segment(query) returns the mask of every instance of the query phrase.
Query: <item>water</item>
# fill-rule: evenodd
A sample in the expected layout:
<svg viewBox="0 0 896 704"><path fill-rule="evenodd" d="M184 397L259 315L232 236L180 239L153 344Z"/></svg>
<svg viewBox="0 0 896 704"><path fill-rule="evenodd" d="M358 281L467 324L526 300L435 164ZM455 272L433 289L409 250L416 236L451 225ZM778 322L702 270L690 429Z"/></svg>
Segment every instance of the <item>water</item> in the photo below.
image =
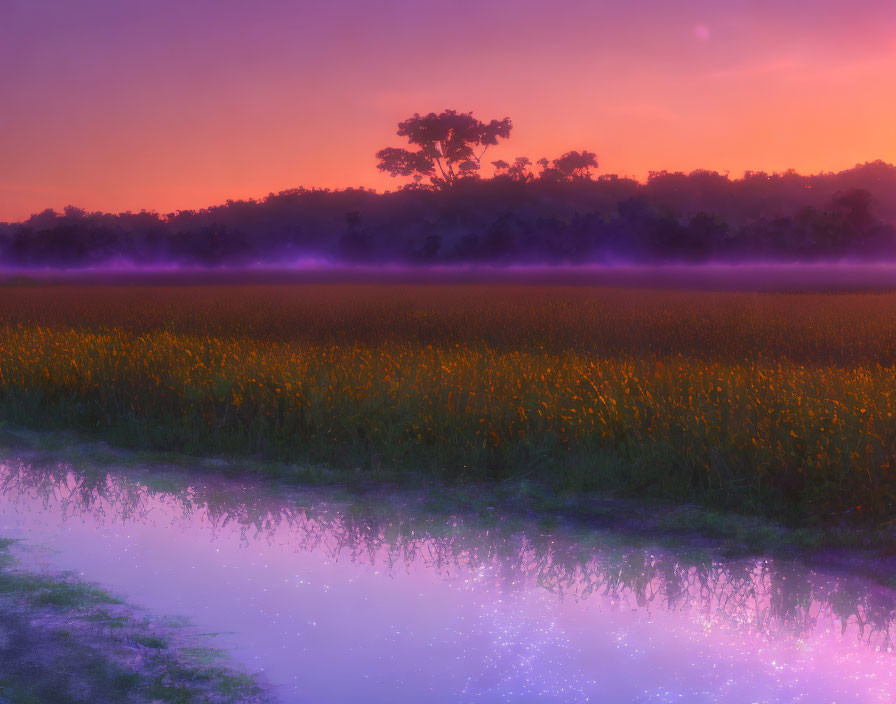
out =
<svg viewBox="0 0 896 704"><path fill-rule="evenodd" d="M798 564L761 559L727 562L702 551L664 552L618 535L551 530L500 517L486 520L429 514L419 501L335 500L331 492L294 490L200 475L123 471L11 461L0 464L0 536L24 539L19 555L31 567L72 570L157 613L186 615L248 670L260 673L282 702L428 702L727 702L891 702L896 686L896 660L889 631L896 614L896 593L858 577L810 570Z"/></svg>

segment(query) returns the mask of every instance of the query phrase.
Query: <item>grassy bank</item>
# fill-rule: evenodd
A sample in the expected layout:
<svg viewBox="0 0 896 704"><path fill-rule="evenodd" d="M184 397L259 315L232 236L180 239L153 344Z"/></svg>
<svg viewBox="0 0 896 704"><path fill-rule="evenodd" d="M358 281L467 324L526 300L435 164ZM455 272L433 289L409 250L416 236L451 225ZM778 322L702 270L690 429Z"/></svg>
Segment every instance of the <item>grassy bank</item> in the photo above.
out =
<svg viewBox="0 0 896 704"><path fill-rule="evenodd" d="M215 487L217 479L255 482L257 478L276 480L253 485L279 497L283 489L305 488L310 496L354 506L417 507L419 516L430 524L451 525L450 518L459 516L493 529L497 524L535 526L549 534L559 526L576 531L583 543L593 539L596 530L605 536L611 534L632 544L659 546L672 550L709 549L727 558L761 555L830 566L838 555L849 556L850 568L892 585L893 569L880 567L896 556L896 525L860 526L848 523L786 524L778 517L737 513L707 505L564 490L524 478L447 483L421 473L377 474L249 456L198 457L194 455L120 448L71 431L37 432L6 426L0 430L0 454L7 459L7 469L27 465L28 490L48 491L60 468L74 473L79 482L106 497L105 478L122 473L157 492L177 493L188 486L193 500L213 506L219 516L240 522L248 519L253 530L263 532L266 526L276 525L279 508L267 513L239 502L227 501L224 494L196 492L199 485ZM7 480L6 488L13 493L18 482Z"/></svg>
<svg viewBox="0 0 896 704"><path fill-rule="evenodd" d="M10 541L0 540L0 700L20 704L96 704L100 702L168 703L175 704L231 704L267 701L258 685L250 678L223 665L222 653L173 624L140 616L117 598L98 588L65 575L40 575L19 571L9 552Z"/></svg>
<svg viewBox="0 0 896 704"><path fill-rule="evenodd" d="M606 491L703 503L727 509L774 514L802 523L841 520L887 523L896 508L894 400L896 396L896 294L777 294L646 292L563 287L318 285L271 287L8 287L0 293L0 413L8 421L38 428L67 428L95 434L121 445L186 452L252 454L359 470L374 477L414 472L442 478L531 479L569 492Z"/></svg>

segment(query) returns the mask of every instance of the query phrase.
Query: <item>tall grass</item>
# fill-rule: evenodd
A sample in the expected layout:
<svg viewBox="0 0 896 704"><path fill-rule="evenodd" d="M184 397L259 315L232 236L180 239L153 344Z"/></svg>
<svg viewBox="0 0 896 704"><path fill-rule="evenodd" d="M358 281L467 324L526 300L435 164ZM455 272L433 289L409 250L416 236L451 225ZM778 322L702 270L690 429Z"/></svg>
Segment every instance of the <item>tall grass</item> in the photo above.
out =
<svg viewBox="0 0 896 704"><path fill-rule="evenodd" d="M575 491L606 489L821 520L848 515L884 523L896 507L894 400L896 396L896 295L776 295L640 292L586 288L345 286L7 289L0 294L0 411L5 419L32 426L88 430L123 444L195 452L255 453L354 469L502 479L525 476Z"/></svg>

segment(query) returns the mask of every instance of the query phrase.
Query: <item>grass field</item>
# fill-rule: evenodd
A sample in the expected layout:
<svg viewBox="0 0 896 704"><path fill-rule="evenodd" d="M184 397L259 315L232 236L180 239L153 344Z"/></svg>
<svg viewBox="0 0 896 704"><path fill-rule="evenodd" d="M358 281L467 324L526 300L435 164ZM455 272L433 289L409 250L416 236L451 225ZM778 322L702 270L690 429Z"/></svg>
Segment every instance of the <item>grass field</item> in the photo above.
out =
<svg viewBox="0 0 896 704"><path fill-rule="evenodd" d="M556 490L579 492L598 490L705 503L729 509L786 516L794 522L847 520L883 524L896 517L896 293L789 294L652 291L552 286L317 284L310 286L7 286L0 289L0 412L6 421L30 427L86 431L122 445L200 453L242 453L361 471L361 476L423 475L441 478L528 479Z"/></svg>

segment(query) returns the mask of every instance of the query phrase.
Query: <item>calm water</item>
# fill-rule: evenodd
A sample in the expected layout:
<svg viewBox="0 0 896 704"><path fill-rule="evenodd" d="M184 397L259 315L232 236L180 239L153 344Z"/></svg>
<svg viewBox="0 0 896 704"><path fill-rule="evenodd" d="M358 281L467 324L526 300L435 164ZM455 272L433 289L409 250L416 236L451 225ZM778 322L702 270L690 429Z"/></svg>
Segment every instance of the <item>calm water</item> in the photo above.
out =
<svg viewBox="0 0 896 704"><path fill-rule="evenodd" d="M456 702L892 702L896 686L896 661L889 634L896 611L896 593L864 580L769 560L725 562L706 554L680 554L646 548L609 534L576 535L496 518L486 521L431 514L415 503L338 502L324 492L301 492L185 474L156 475L11 461L0 464L0 535L25 539L20 555L29 565L76 571L156 613L187 615L249 670L261 673L283 702L387 702L391 704Z"/></svg>

